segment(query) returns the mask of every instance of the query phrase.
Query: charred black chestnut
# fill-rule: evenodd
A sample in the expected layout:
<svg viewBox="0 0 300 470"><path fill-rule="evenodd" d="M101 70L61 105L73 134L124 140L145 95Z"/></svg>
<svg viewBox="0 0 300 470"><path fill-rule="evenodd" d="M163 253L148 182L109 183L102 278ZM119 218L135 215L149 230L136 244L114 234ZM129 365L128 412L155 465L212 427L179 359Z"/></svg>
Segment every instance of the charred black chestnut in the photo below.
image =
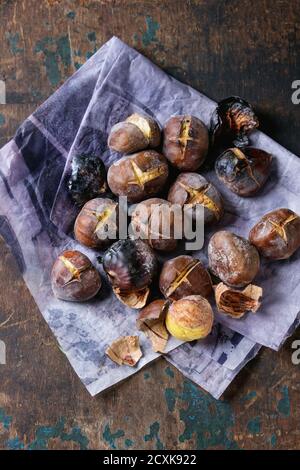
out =
<svg viewBox="0 0 300 470"><path fill-rule="evenodd" d="M101 278L98 272L87 257L82 252L69 250L60 254L53 265L51 276L52 289L55 296L60 299L71 301L85 301L90 299L97 294L101 287Z"/></svg>
<svg viewBox="0 0 300 470"><path fill-rule="evenodd" d="M106 172L104 164L99 156L79 154L73 157L72 164L72 173L68 183L68 188L72 198L78 206L82 206L85 202L102 194L107 191Z"/></svg>
<svg viewBox="0 0 300 470"><path fill-rule="evenodd" d="M173 166L182 171L195 171L201 166L204 161L208 151L209 140L208 131L203 122L195 116L185 115L178 115L170 118L165 125L164 130L164 134L163 153Z"/></svg>
<svg viewBox="0 0 300 470"><path fill-rule="evenodd" d="M114 292L122 302L134 308L142 308L146 303L149 293L149 287L152 282L154 277L157 272L157 260L152 250L149 245L141 240L134 240L128 239L126 240L120 240L112 245L105 253L102 260L104 270L105 270L112 285Z"/></svg>
<svg viewBox="0 0 300 470"><path fill-rule="evenodd" d="M118 204L114 201L108 198L96 198L87 202L83 207L77 217L75 222L74 231L75 238L83 245L93 248L102 249L107 247L112 241L117 239L118 227Z"/></svg>
<svg viewBox="0 0 300 470"><path fill-rule="evenodd" d="M160 144L160 129L156 121L148 116L135 113L128 117L125 121L118 123L112 127L108 141L108 146L113 150L124 153L131 153L146 149L147 147L154 148Z"/></svg>
<svg viewBox="0 0 300 470"><path fill-rule="evenodd" d="M211 128L213 143L213 145L222 145L223 147L233 145L237 147L243 147L249 145L249 141L248 136L253 130L259 126L259 122L251 105L245 100L239 97L229 97L219 102L216 109L213 114L211 120Z"/></svg>
<svg viewBox="0 0 300 470"><path fill-rule="evenodd" d="M221 154L216 161L215 168L218 178L233 192L244 197L250 196L256 193L265 183L270 173L272 159L272 155L262 150L254 148L248 147L243 149L231 148Z"/></svg>
<svg viewBox="0 0 300 470"><path fill-rule="evenodd" d="M196 218L196 207L199 205L204 207L204 223L210 223L219 221L223 213L223 206L222 199L217 189L202 176L197 173L181 173L171 187L168 194L168 201L174 204L178 204L182 207L185 205L189 205L192 212L192 216L195 221Z"/></svg>

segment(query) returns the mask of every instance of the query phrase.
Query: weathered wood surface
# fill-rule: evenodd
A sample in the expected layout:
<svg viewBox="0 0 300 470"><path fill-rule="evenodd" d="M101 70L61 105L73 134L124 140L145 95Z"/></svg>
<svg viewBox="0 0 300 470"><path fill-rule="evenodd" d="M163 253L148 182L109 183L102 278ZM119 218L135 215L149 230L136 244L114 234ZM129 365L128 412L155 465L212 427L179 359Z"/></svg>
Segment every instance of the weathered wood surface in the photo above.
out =
<svg viewBox="0 0 300 470"><path fill-rule="evenodd" d="M161 359L102 396L92 399L74 373L40 314L23 281L8 249L0 243L0 339L5 341L7 349L7 365L0 365L1 382L0 393L0 448L163 448L171 449L202 448L289 449L300 448L300 377L299 368L291 363L291 339L278 354L266 349L240 373L220 402L215 401ZM119 0L79 1L31 0L1 0L0 5L0 80L6 80L7 105L0 105L0 145L4 144L13 134L18 124L103 43L113 35L117 35L177 78L201 90L216 100L237 93L251 101L262 117L262 128L295 153L300 154L300 107L291 103L291 82L300 78L299 56L300 34L300 4L297 0L223 1L181 0L147 1Z"/></svg>

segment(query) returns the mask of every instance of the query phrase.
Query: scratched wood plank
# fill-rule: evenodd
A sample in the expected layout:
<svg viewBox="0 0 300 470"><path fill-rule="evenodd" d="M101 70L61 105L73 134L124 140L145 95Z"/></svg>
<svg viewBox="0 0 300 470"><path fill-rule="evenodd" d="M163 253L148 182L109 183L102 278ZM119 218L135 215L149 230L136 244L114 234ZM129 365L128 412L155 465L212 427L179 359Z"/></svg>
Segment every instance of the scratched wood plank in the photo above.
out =
<svg viewBox="0 0 300 470"><path fill-rule="evenodd" d="M40 314L18 271L17 266L7 247L1 241L0 246L0 340L5 341L7 349L7 365L1 365L0 412L0 448L112 448L179 449L200 448L291 449L299 447L300 385L299 367L291 364L291 341L299 335L295 335L279 353L265 350L242 371L219 402L212 399L161 359L114 389L92 399L77 378ZM108 0L104 1L4 0L0 6L0 80L5 80L8 105L0 105L0 145L4 144L14 133L19 123L41 103L105 41L115 34L179 79L201 90L216 100L231 94L240 94L252 102L262 118L262 128L291 150L300 155L299 131L300 127L299 108L291 103L291 82L299 78L300 2L262 0L250 9L247 0L217 1L193 1L169 0L159 1Z"/></svg>

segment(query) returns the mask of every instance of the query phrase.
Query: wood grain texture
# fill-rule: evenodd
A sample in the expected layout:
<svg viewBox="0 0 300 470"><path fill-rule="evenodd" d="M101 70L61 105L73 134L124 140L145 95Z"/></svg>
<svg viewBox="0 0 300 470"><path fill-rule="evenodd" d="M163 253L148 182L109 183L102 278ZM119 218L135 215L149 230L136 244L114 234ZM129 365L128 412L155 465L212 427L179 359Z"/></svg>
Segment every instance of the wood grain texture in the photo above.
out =
<svg viewBox="0 0 300 470"><path fill-rule="evenodd" d="M100 448L191 449L196 448L299 449L300 431L299 367L291 364L291 338L279 353L265 350L241 372L220 401L215 401L161 359L113 389L94 399L90 397L62 353L21 278L16 264L7 247L0 243L0 284L1 294L0 317L0 339L5 341L7 349L7 366L0 365L1 380L0 395L0 448ZM0 80L6 80L7 105L0 105L0 145L4 144L14 133L19 123L45 99L99 47L115 34L177 78L202 91L215 100L234 94L243 96L253 104L261 117L262 128L289 149L299 155L300 107L291 103L291 82L300 78L299 56L300 34L300 5L299 1L261 0L250 3L245 0L219 1L190 0L138 1L129 0L69 1L2 0L0 4Z"/></svg>

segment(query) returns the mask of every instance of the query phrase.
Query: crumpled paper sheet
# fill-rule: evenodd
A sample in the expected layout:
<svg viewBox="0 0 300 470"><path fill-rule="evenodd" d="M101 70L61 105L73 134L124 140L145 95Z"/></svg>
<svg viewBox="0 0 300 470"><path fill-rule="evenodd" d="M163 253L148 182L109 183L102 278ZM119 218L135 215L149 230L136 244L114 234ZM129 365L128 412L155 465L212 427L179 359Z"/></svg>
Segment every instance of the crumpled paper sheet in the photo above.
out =
<svg viewBox="0 0 300 470"><path fill-rule="evenodd" d="M66 303L54 298L51 291L49 274L53 261L58 253L67 248L78 248L89 256L101 271L93 252L78 245L70 236L77 211L68 196L65 183L69 175L72 157L76 152L98 153L107 167L120 156L108 150L106 142L111 126L133 112L145 112L155 117L162 126L171 114L189 113L198 116L208 125L215 103L203 95L167 75L148 60L116 38L112 38L55 93L20 126L14 138L0 152L0 231L16 256L25 280L41 311L75 370L89 391L93 395L126 378L157 357L145 337L140 335L144 355L136 368L120 367L111 362L104 354L107 345L118 336L135 332L135 314L117 301L106 283L100 298L83 304ZM299 252L289 261L270 263L263 262L261 273L256 281L265 291L263 306L256 315L250 314L240 321L217 313L217 320L225 326L218 327L209 339L192 346L184 345L174 350L180 343L172 338L167 351L174 351L167 358L188 376L218 397L246 362L258 352L259 343L277 349L297 325L300 293L296 288L300 280ZM251 143L270 152L276 157L272 175L264 189L257 197L243 199L228 192L217 180L213 171L204 175L216 185L224 197L226 212L221 224L214 231L224 227L246 237L249 229L262 214L277 207L286 206L300 213L298 172L300 164L296 157L262 133L254 132ZM194 254L205 260L206 245L203 251ZM240 338L238 345L230 340L237 333ZM206 241L212 233L206 232ZM207 364L203 370L205 357Z"/></svg>

